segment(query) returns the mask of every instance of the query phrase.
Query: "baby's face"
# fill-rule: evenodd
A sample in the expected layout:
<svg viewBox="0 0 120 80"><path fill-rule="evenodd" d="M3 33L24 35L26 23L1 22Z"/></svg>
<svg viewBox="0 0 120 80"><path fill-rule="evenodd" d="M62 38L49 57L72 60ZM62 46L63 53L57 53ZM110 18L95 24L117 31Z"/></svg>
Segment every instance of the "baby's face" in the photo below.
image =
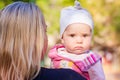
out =
<svg viewBox="0 0 120 80"><path fill-rule="evenodd" d="M84 52L88 51L90 47L91 43L92 33L90 26L86 24L79 23L76 23L72 24L68 26L63 34L63 36L61 40L67 51L71 53L78 54L82 54Z"/></svg>

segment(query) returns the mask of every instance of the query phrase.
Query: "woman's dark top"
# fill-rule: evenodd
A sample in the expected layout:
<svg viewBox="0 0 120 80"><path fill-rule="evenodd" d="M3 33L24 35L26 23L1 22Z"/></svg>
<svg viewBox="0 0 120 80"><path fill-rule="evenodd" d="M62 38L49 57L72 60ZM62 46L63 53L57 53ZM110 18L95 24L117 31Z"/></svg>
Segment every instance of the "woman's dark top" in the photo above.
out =
<svg viewBox="0 0 120 80"><path fill-rule="evenodd" d="M78 73L70 69L52 69L44 68L42 67L40 72L39 75L33 80L87 80L83 77Z"/></svg>

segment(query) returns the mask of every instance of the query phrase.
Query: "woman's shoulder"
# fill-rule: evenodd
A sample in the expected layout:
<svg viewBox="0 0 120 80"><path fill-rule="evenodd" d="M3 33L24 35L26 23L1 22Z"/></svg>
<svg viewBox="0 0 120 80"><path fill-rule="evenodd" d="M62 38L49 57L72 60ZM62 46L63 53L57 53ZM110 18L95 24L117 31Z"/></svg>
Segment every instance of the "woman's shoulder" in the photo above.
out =
<svg viewBox="0 0 120 80"><path fill-rule="evenodd" d="M44 68L42 67L39 74L38 75L34 80L62 80L60 79L65 80L87 80L83 77L78 73L70 69L52 69Z"/></svg>

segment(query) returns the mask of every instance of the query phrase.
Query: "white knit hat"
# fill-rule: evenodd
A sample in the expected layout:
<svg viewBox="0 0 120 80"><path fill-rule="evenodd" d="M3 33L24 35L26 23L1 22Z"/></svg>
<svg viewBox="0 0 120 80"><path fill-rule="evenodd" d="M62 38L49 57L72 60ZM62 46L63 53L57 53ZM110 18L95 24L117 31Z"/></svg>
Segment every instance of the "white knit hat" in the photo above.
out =
<svg viewBox="0 0 120 80"><path fill-rule="evenodd" d="M61 38L65 30L68 26L69 25L75 23L83 23L89 25L93 32L94 24L92 18L92 17L89 12L81 7L79 2L76 0L75 2L75 6L74 7L72 6L64 8L61 10L60 19L60 32Z"/></svg>

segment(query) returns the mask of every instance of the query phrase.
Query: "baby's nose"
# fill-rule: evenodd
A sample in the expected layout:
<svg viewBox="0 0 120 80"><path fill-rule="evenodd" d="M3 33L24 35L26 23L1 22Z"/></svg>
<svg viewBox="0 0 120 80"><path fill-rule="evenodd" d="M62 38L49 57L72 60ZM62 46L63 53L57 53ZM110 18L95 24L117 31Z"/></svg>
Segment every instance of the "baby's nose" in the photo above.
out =
<svg viewBox="0 0 120 80"><path fill-rule="evenodd" d="M77 43L82 43L83 41L83 37L79 36L80 37L77 37L76 41L77 39Z"/></svg>

